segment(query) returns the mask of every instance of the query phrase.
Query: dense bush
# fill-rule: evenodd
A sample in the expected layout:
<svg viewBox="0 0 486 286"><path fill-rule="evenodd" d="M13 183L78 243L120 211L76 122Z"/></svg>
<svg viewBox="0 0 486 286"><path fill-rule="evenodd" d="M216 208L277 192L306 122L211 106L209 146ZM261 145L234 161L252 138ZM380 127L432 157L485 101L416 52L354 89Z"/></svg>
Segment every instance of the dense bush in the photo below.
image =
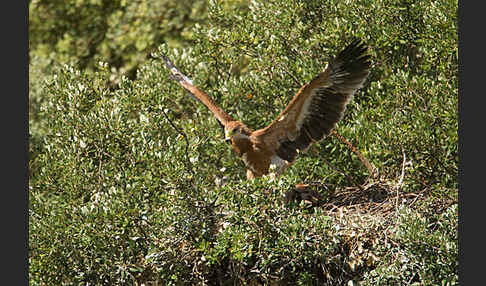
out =
<svg viewBox="0 0 486 286"><path fill-rule="evenodd" d="M199 3L177 2L75 1L71 2L37 1L30 2L30 94L29 269L31 285L87 284L148 285L276 283L310 285L350 285L357 282L367 285L457 285L457 66L456 1L415 2L411 1L327 1L240 1ZM221 129L208 110L194 100L172 80L159 56L164 53L227 111L253 128L263 127L276 117L301 85L322 70L326 62L356 36L368 43L374 63L369 79L355 97L336 129L362 152L380 172L379 178L371 178L358 158L333 136L316 145L274 182L266 178L246 181L243 163L222 140ZM303 203L284 204L282 197L295 183L318 182L325 185L320 191L329 207L310 209ZM184 45L176 47L166 41L172 34ZM331 166L336 166L364 188L349 181ZM123 67L127 70L138 66L134 75L115 72ZM155 46L160 47L146 60ZM380 191L384 198L374 198Z"/></svg>
<svg viewBox="0 0 486 286"><path fill-rule="evenodd" d="M29 38L31 55L37 55L64 63L76 63L80 68L91 70L101 60L108 63L113 72L124 74L134 75L138 66L146 60L147 55L157 47L163 41L175 41L179 43L185 43L190 40L191 28L194 23L204 22L206 18L206 5L204 1L136 1L114 0L110 1L92 0L73 0L67 1L45 0L34 1L29 3Z"/></svg>

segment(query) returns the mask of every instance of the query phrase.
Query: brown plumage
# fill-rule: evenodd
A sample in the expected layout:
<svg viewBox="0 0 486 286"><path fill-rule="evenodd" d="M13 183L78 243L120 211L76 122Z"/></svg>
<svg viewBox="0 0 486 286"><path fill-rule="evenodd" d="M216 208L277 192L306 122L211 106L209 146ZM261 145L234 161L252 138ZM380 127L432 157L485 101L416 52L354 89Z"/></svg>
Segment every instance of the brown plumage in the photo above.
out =
<svg viewBox="0 0 486 286"><path fill-rule="evenodd" d="M202 102L212 112L223 127L225 132L225 139L230 142L234 150L245 162L247 169L247 178L251 179L267 174L272 171L277 175L281 174L286 167L293 163L300 152L305 152L312 143L317 142L328 136L337 123L341 120L348 104L354 94L362 85L368 75L371 64L370 57L367 53L367 47L359 41L355 40L336 56L313 80L301 87L287 106L274 121L264 128L252 131L241 122L235 120L221 109L207 94L196 86L173 65L167 57L163 57L171 71L172 75L179 83L183 87Z"/></svg>

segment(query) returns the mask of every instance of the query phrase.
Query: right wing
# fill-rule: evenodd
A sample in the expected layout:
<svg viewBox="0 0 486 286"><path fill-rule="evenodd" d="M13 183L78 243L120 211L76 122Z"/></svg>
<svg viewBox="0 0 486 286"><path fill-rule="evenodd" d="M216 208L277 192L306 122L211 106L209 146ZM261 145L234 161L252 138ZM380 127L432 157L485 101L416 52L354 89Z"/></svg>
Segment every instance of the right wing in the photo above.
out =
<svg viewBox="0 0 486 286"><path fill-rule="evenodd" d="M347 105L357 90L361 87L367 76L371 65L370 57L367 53L367 47L357 40L350 44L334 58L324 70L311 81L302 87L283 111L270 125L253 133L268 146L272 146L276 154L283 159L292 162L300 151L305 151L313 142L317 142L329 135L331 131L342 118Z"/></svg>

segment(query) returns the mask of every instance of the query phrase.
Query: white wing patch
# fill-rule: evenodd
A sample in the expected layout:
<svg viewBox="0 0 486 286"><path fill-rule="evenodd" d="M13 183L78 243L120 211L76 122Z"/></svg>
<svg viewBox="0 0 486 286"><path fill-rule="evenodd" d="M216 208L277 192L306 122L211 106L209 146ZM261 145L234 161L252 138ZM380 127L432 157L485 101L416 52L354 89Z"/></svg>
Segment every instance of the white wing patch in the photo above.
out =
<svg viewBox="0 0 486 286"><path fill-rule="evenodd" d="M296 126L298 132L303 124L303 122L307 116L309 112L309 107L313 98L315 94L315 90L316 89L312 90L311 96L308 97L304 103L302 107L301 112L297 119Z"/></svg>
<svg viewBox="0 0 486 286"><path fill-rule="evenodd" d="M303 122L307 116L309 112L309 108L313 98L316 95L317 89L321 88L325 88L331 86L332 84L333 83L329 81L329 78L326 78L324 82L319 86L315 88L312 90L310 95L305 101L303 104L300 115L298 117L296 123L296 131L299 131L302 126L304 122ZM327 62L323 72L319 75L326 74L329 76L328 66L330 65Z"/></svg>

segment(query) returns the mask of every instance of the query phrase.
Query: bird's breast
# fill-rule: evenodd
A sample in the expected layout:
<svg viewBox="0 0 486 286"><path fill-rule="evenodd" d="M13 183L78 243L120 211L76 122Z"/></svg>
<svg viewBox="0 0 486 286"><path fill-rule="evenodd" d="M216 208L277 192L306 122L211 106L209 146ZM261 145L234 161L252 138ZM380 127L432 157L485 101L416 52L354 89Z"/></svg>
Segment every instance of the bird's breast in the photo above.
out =
<svg viewBox="0 0 486 286"><path fill-rule="evenodd" d="M256 176L260 176L268 174L270 165L272 163L272 159L275 155L263 148L252 147L254 148L251 148L241 155L242 158L248 168L251 169Z"/></svg>
<svg viewBox="0 0 486 286"><path fill-rule="evenodd" d="M270 151L262 142L254 141L241 138L241 139L232 141L233 148L236 153L241 157L248 169L249 169L253 172L256 177L268 174L270 165L272 161L272 158L275 154Z"/></svg>

